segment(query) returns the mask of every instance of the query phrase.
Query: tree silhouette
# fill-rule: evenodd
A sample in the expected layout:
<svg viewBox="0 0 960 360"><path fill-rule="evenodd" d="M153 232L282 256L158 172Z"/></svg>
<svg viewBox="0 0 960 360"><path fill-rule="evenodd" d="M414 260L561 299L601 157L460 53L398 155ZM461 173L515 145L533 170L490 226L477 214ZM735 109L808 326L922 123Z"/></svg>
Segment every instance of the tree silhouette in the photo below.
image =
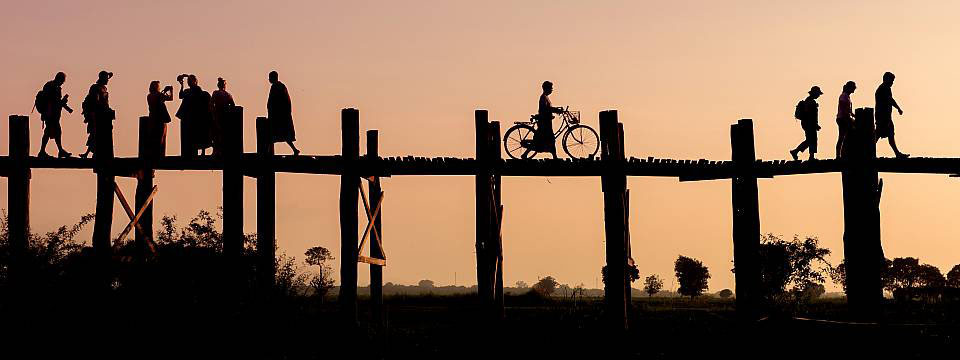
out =
<svg viewBox="0 0 960 360"><path fill-rule="evenodd" d="M817 237L808 236L801 240L798 236L794 236L792 240L787 241L774 234L762 235L760 248L761 268L761 287L764 292L764 297L770 300L788 292L793 295L795 300L810 299L809 295L815 293L826 281L828 277L835 279L841 274L825 259L832 252L828 249L820 247Z"/></svg>
<svg viewBox="0 0 960 360"><path fill-rule="evenodd" d="M662 289L663 285L663 280L658 277L658 276L654 274L649 276L645 278L643 291L647 293L649 297L657 293Z"/></svg>
<svg viewBox="0 0 960 360"><path fill-rule="evenodd" d="M681 295L693 297L701 295L708 287L707 281L711 276L707 267L704 266L701 261L680 255L676 260L674 269L680 286L678 291Z"/></svg>
<svg viewBox="0 0 960 360"><path fill-rule="evenodd" d="M334 270L326 263L335 259L329 250L321 246L317 246L308 249L305 253L305 263L310 266L318 266L318 273L310 278L308 285L311 290L314 297L322 302L334 285L334 281L331 275Z"/></svg>
<svg viewBox="0 0 960 360"><path fill-rule="evenodd" d="M434 281L425 279L426 280L420 280L418 283L418 287L423 288L433 288L435 287L435 283Z"/></svg>
<svg viewBox="0 0 960 360"><path fill-rule="evenodd" d="M540 279L537 283L533 285L532 289L538 294L542 296L547 297L551 296L556 290L559 284L552 276L547 276L547 277Z"/></svg>
<svg viewBox="0 0 960 360"><path fill-rule="evenodd" d="M960 288L960 264L953 267L947 274L947 286L956 288Z"/></svg>
<svg viewBox="0 0 960 360"><path fill-rule="evenodd" d="M729 289L724 289L720 291L716 294L721 298L724 299L731 298L729 297L733 296L733 292Z"/></svg>

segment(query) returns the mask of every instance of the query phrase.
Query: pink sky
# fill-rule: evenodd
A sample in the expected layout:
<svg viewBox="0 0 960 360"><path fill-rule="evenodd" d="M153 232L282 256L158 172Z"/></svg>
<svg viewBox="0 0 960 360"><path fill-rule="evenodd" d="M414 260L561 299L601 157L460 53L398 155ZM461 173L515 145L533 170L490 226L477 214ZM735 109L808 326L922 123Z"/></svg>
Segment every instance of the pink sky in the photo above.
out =
<svg viewBox="0 0 960 360"><path fill-rule="evenodd" d="M859 83L854 106L872 106L872 95L884 70L898 73L894 94L906 113L895 119L900 148L919 156L958 156L960 128L954 110L960 53L953 44L960 33L956 2L810 1L802 4L770 1L490 1L321 2L316 1L164 2L114 1L55 2L37 1L8 3L0 37L7 50L0 63L7 71L0 110L7 114L28 114L35 92L59 70L69 73L65 88L75 108L100 69L112 70L111 101L118 114L115 132L117 155L130 157L136 153L137 118L146 113L145 94L150 79L173 85L177 73L195 73L205 89L213 89L218 75L226 78L237 103L245 107L246 152L254 151L254 118L265 113L268 71L276 69L292 93L299 146L306 154L336 154L339 150L339 110L348 106L360 109L362 129L380 129L383 156L473 156L473 109L490 109L491 118L507 123L523 120L535 111L540 82L552 79L557 89L552 102L582 111L586 123L596 126L599 110L618 109L625 128L628 156L729 159L729 125L741 118L755 118L758 157L782 160L803 135L791 112L812 84L821 86L821 156L832 157L837 128L833 120L841 85L849 79ZM506 283L552 275L563 283L596 286L603 260L602 198L599 179L561 178L504 178ZM440 284L475 283L472 177L398 177L385 180L384 241L390 260L384 281L410 283L429 278ZM642 274L660 274L671 288L672 262L680 254L701 259L711 269L710 291L733 287L729 181L679 183L676 179L630 178L633 252ZM884 245L888 257L915 256L946 271L960 260L957 229L952 218L960 193L956 179L930 175L884 175L885 192L882 205ZM815 235L841 259L842 210L839 174L786 177L760 181L762 232ZM280 174L277 183L277 231L281 250L300 257L309 246L323 245L338 255L337 177ZM34 231L48 231L94 210L95 184L91 171L35 170L32 185L32 224ZM183 222L201 209L215 209L220 203L220 175L215 172L162 172L158 177L157 214L177 214ZM62 119L67 149L81 153L84 139L81 116L77 112ZM255 231L255 182L246 180L246 231ZM167 150L175 155L179 148L179 120L173 120ZM33 154L39 150L40 122L35 113L31 118ZM114 233L126 223L118 205ZM121 178L120 185L131 195L135 181ZM878 153L890 157L890 149L882 142ZM361 284L366 282L366 266L361 266ZM0 191L0 204L6 204L6 191ZM6 125L0 143L6 149Z"/></svg>

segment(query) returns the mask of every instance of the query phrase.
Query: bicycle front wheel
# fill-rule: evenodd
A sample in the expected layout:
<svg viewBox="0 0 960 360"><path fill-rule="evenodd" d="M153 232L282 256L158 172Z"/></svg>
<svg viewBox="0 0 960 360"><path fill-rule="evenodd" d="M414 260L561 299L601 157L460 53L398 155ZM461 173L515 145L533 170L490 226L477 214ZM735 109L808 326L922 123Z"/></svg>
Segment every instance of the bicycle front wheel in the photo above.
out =
<svg viewBox="0 0 960 360"><path fill-rule="evenodd" d="M563 140L563 148L566 154L572 158L585 159L594 157L598 153L600 143L598 135L591 127L585 125L579 124L569 128L564 135Z"/></svg>
<svg viewBox="0 0 960 360"><path fill-rule="evenodd" d="M535 131L533 127L523 124L517 124L509 129L505 134L503 141L505 150L508 156L513 159L525 159L534 157L537 153L535 149L534 137Z"/></svg>

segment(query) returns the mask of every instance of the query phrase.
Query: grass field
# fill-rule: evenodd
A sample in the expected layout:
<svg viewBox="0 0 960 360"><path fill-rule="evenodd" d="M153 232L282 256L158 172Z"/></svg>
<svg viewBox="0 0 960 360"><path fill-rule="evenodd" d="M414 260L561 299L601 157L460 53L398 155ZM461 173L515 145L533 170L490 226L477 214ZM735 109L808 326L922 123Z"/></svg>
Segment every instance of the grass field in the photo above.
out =
<svg viewBox="0 0 960 360"><path fill-rule="evenodd" d="M960 304L884 304L884 319L876 324L850 323L844 299L827 299L790 309L790 316L769 317L754 323L737 322L733 301L716 298L634 298L629 313L629 331L612 334L605 331L602 298L543 298L527 295L506 297L506 319L497 320L482 308L474 295L426 296L389 296L385 299L387 327L379 332L370 322L369 301L360 298L359 327L348 326L339 316L335 298L321 304L312 299L290 298L276 301L269 306L240 308L213 302L197 303L115 298L98 305L78 299L55 299L30 307L39 313L19 314L29 320L21 324L6 316L3 330L17 330L20 336L47 339L49 344L84 338L84 346L30 348L41 358L52 358L69 348L71 357L108 353L124 358L134 354L171 358L355 359L498 358L555 358L680 359L701 358L852 359L877 358L956 358L945 354L959 348ZM18 344L4 336L7 345Z"/></svg>

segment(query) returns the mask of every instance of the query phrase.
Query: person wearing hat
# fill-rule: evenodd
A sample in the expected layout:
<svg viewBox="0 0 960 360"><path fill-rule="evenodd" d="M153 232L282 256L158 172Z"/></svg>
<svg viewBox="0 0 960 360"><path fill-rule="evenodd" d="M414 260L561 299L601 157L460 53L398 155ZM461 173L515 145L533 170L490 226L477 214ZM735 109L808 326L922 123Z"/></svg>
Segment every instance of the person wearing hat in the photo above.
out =
<svg viewBox="0 0 960 360"><path fill-rule="evenodd" d="M894 125L892 121L892 112L895 107L900 115L904 115L902 110L892 96L892 86L894 82L895 76L892 72L885 72L882 83L875 92L875 110L876 132L875 142L884 137L888 138L889 143L897 158L906 158L911 156L900 151L897 146L894 135Z"/></svg>
<svg viewBox="0 0 960 360"><path fill-rule="evenodd" d="M805 140L794 149L789 152L794 160L798 160L798 153L802 152L809 149L809 160L815 160L815 155L817 151L817 133L820 129L818 122L818 104L816 101L823 93L818 86L813 86L808 93L809 95L797 105L795 115L801 122L801 126L805 134Z"/></svg>
<svg viewBox="0 0 960 360"><path fill-rule="evenodd" d="M80 157L85 158L91 153L96 153L96 134L99 128L104 131L111 131L115 113L109 106L109 97L107 86L109 79L113 77L113 72L100 71L98 75L98 79L95 84L91 85L87 95L82 104L84 120L87 125L88 138L86 144L88 149Z"/></svg>

